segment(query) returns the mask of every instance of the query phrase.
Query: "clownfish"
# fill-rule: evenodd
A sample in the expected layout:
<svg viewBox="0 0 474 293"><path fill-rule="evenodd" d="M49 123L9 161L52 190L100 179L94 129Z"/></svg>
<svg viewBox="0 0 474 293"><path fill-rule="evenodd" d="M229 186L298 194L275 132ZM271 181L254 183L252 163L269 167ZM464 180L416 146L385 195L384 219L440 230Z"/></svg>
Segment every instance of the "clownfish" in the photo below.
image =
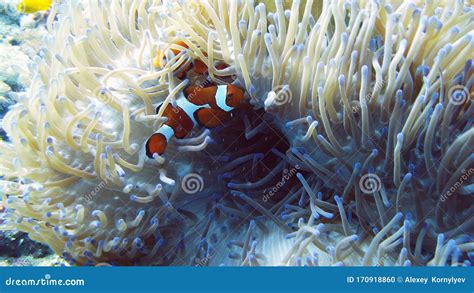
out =
<svg viewBox="0 0 474 293"><path fill-rule="evenodd" d="M162 116L169 119L146 141L145 147L147 157L152 158L155 153L161 155L165 152L167 145L172 137L179 139L184 138L195 126L199 125L208 128L213 128L223 124L226 121L231 118L231 111L249 105L245 98L243 90L234 85L229 84L227 85L212 85L207 87L197 86L190 86L184 89L176 100L176 106L168 104L164 110ZM157 113L160 111L161 105L156 108Z"/></svg>
<svg viewBox="0 0 474 293"><path fill-rule="evenodd" d="M192 69L195 73L200 74L205 74L208 69L205 63L198 59L194 59L191 63L183 67L178 69L178 73L176 76L180 79L185 79L187 72ZM154 61L154 66L161 69L164 65L166 59L164 51L159 50ZM189 47L184 41L178 41L174 44L182 47L186 49ZM172 48L171 51L177 56L182 50Z"/></svg>
<svg viewBox="0 0 474 293"><path fill-rule="evenodd" d="M17 10L22 13L36 13L36 12L49 10L52 4L52 0L23 0L17 5Z"/></svg>
<svg viewBox="0 0 474 293"><path fill-rule="evenodd" d="M196 74L204 75L208 73L208 68L206 64L202 60L198 59L194 59L188 64L184 65L180 67L176 70L176 78L183 80L187 77L187 73L192 70ZM165 52L159 49L153 62L156 68L162 68L165 64L166 57L165 56ZM185 42L180 40L174 43L174 44L179 46L185 49L189 48ZM225 68L229 67L227 64L221 63L216 65L216 69L221 70L225 69ZM183 50L172 48L171 51L175 54L173 55L177 55ZM224 78L223 77L223 81L231 83L233 79ZM203 52L204 56L208 55L204 52Z"/></svg>

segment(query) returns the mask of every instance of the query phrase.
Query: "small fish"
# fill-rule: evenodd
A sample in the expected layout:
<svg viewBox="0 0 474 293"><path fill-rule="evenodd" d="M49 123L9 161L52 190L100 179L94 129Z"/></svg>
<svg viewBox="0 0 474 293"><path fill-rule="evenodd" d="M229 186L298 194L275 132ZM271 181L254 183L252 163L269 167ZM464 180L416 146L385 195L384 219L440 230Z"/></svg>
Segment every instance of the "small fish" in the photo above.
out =
<svg viewBox="0 0 474 293"><path fill-rule="evenodd" d="M22 13L36 13L36 12L49 10L52 4L52 0L23 0L17 5L17 10Z"/></svg>
<svg viewBox="0 0 474 293"><path fill-rule="evenodd" d="M176 76L180 79L185 79L187 72L192 69L199 74L203 74L207 72L207 67L203 61L196 59L189 64L181 66L176 70ZM158 50L154 63L155 67L162 68L165 64L166 57L164 51ZM178 41L174 44L185 49L189 46L183 41ZM170 50L175 54L173 55L178 55L183 50L175 49L174 48Z"/></svg>
<svg viewBox="0 0 474 293"><path fill-rule="evenodd" d="M198 59L194 59L189 63L185 65L180 66L175 72L175 76L183 81L187 76L188 72L192 70L196 74L204 75L208 73L208 68L206 64L202 60ZM157 54L153 62L156 68L161 68L165 66L166 57L164 51L158 50ZM189 49L188 45L183 41L179 40L173 44L185 49ZM216 69L221 70L225 69L225 68L229 67L228 65L223 63L216 64ZM171 48L171 51L176 55L182 52L182 49ZM232 77L223 77L222 80L229 83L232 81ZM206 52L202 52L204 56L207 56Z"/></svg>
<svg viewBox="0 0 474 293"><path fill-rule="evenodd" d="M245 98L244 91L235 85L227 84L229 85L212 85L207 87L195 86L190 86L185 89L176 100L176 106L168 104L164 110L162 116L169 119L147 140L145 147L147 156L153 158L154 153L161 155L165 152L167 145L172 137L179 139L184 138L195 126L199 125L208 128L213 128L223 124L231 118L231 111L242 108L247 105L249 105ZM160 111L161 105L157 107L156 113Z"/></svg>

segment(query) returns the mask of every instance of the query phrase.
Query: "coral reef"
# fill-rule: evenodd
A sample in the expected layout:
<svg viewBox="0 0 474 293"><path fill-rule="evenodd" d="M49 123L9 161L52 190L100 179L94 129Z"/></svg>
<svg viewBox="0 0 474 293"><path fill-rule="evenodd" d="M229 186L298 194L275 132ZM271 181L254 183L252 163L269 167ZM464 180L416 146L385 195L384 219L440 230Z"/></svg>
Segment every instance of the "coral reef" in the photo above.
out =
<svg viewBox="0 0 474 293"><path fill-rule="evenodd" d="M469 265L474 258L473 177L473 103L470 96L474 86L473 49L473 6L460 1L323 1L294 1L287 10L279 0L271 7L254 1L89 1L82 3L67 1L53 5L47 23L46 47L30 68L34 79L2 121L10 141L0 143L1 190L6 211L2 228L26 231L32 239L45 243L71 264L94 265L104 262L121 265ZM196 59L206 63L210 80L220 84L219 76L235 76L234 83L245 89L253 110L236 112L234 119L217 129L195 129L187 139L170 141L165 154L149 159L144 152L144 142L165 122L160 112L154 113L157 104L174 104L179 93L190 84L199 84L203 78L177 79L174 71ZM167 55L163 67L155 67L154 60L159 49ZM184 42L188 48L174 55L177 41ZM218 61L231 66L222 70L216 67Z"/></svg>
<svg viewBox="0 0 474 293"><path fill-rule="evenodd" d="M27 234L19 231L14 232L12 231L7 231L0 233L0 266L54 266L67 265L59 256L52 253L48 246L31 240L28 238Z"/></svg>
<svg viewBox="0 0 474 293"><path fill-rule="evenodd" d="M46 246L29 240L26 234L21 232L11 232L9 231L0 235L0 250L2 253L1 257L18 258L23 255L30 255L35 258L42 258L50 253L49 248Z"/></svg>
<svg viewBox="0 0 474 293"><path fill-rule="evenodd" d="M30 80L30 73L28 69L28 64L32 62L42 45L41 41L42 37L46 35L46 31L45 27L41 25L45 20L44 14L28 15L22 15L15 10L13 1L8 0L0 2L0 118L2 118L8 107L15 102L13 97L14 93L24 91L29 84ZM5 138L4 130L0 130L0 137Z"/></svg>
<svg viewBox="0 0 474 293"><path fill-rule="evenodd" d="M4 1L0 2L0 119L3 117L9 106L15 103L14 98L15 92L20 92L25 90L29 83L30 78L27 64L31 63L42 45L40 40L46 33L46 28L41 24L45 22L44 14L30 15L22 15L15 10L13 1ZM52 251L47 246L35 242L29 239L26 233L18 231L0 231L0 266L19 265L50 265L60 261L57 256L52 255ZM6 140L6 133L0 128L0 139ZM0 213L4 213L3 203L0 203ZM0 219L0 225L4 222Z"/></svg>
<svg viewBox="0 0 474 293"><path fill-rule="evenodd" d="M5 96L11 90L18 92L28 85L30 80L30 73L27 66L36 57L39 50L45 44L42 44L42 39L47 33L45 27L42 25L45 21L45 14L23 15L17 12L12 4L8 1L0 3L0 88L5 89L0 91L0 95Z"/></svg>

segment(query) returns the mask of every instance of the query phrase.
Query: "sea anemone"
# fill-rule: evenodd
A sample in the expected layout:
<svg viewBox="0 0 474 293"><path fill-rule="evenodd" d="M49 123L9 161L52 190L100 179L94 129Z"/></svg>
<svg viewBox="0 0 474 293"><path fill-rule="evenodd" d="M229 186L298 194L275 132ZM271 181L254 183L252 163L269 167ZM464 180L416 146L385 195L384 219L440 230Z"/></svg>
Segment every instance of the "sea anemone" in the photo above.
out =
<svg viewBox="0 0 474 293"><path fill-rule="evenodd" d="M30 68L34 77L28 89L6 115L2 124L11 141L0 143L1 189L6 210L2 229L16 229L27 232L32 239L45 243L73 264L230 265L471 265L474 249L473 160L472 147L474 140L472 91L474 86L473 33L474 8L462 1L326 1L320 3L294 1L289 8L280 0L272 4L248 1L90 1L82 3L71 1L53 5L47 24L50 34L45 40L46 45ZM233 77L233 83L245 89L253 109L239 112L224 126L210 130L197 127L187 139L173 140L163 155L146 158L143 148L148 137L165 121L161 111L155 113L156 106L174 104L177 94L190 84L203 82L198 76L181 81L174 74L182 65L198 59L207 64L210 81L220 84L223 76ZM165 52L164 64L156 64L157 51ZM184 42L188 47L176 54L177 41ZM217 62L229 65L225 70L216 67Z"/></svg>

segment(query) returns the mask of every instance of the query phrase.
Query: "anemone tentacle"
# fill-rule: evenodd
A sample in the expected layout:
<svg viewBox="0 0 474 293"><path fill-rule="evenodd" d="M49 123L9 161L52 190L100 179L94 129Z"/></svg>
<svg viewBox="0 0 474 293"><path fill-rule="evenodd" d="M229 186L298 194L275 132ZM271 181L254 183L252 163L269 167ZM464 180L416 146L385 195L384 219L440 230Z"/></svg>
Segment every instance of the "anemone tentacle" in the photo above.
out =
<svg viewBox="0 0 474 293"><path fill-rule="evenodd" d="M72 264L89 265L106 262L114 264L269 265L471 265L474 250L473 157L474 131L472 125L474 77L473 57L474 45L474 7L462 1L322 1L294 1L289 8L278 0L274 4L245 1L156 1L146 0L92 1L55 3L47 24L51 34L45 39L46 49L30 68L34 76L28 91L18 96L18 103L11 108L1 123L11 141L0 141L0 186L6 211L3 229L17 229L27 232L33 240L45 242ZM147 139L166 121L162 111L155 113L158 104L164 110L188 84L202 82L197 75L181 82L174 72L197 58L208 67L210 81L223 85L223 77L235 76L233 83L245 89L253 110L237 112L231 122L214 130L196 129L190 137L169 144L165 155L148 158L143 149ZM157 51L165 52L164 64L156 65ZM175 55L177 40L188 46ZM219 69L219 63L230 65Z"/></svg>

